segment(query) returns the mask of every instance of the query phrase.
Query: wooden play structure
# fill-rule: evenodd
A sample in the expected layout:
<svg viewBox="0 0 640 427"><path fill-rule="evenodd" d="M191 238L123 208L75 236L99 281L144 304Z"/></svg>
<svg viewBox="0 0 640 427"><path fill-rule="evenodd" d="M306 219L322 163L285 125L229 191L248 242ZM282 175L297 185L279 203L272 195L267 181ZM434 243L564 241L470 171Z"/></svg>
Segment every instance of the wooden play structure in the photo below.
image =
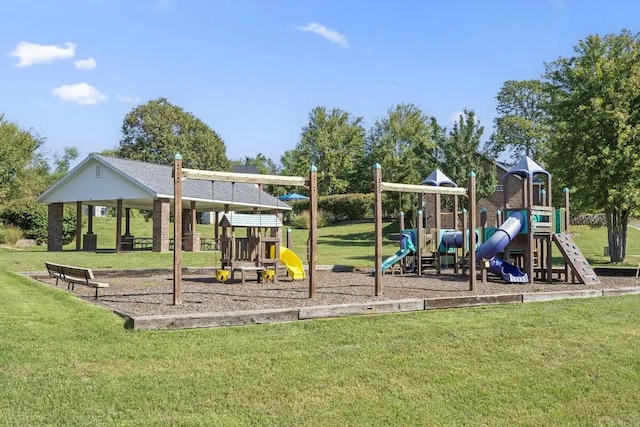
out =
<svg viewBox="0 0 640 427"><path fill-rule="evenodd" d="M585 284L600 284L599 279L569 234L569 190L564 188L564 209L554 209L552 205L552 182L551 175L529 157L525 157L516 165L506 173L503 179L504 189L509 188L510 179L520 179L522 199L519 203L509 199L508 191L504 191L504 209L496 214L496 227L487 227L487 212L482 212L480 222L482 240L487 244L495 233L508 234L508 243L501 249L503 260L509 260L523 270L522 280L513 280L533 283L536 277L551 284L554 274L564 277L565 281L577 282ZM557 246L564 259L564 268L554 268L552 260L553 244ZM482 278L486 281L486 271L493 268L491 260L481 263L483 273ZM534 203L534 180L542 187L538 199L538 204ZM481 246L478 251L481 256L486 255ZM505 225L511 222L511 227ZM496 267L495 272L500 272Z"/></svg>
<svg viewBox="0 0 640 427"><path fill-rule="evenodd" d="M309 239L309 298L316 297L317 231L317 170L314 165L310 169L309 178L291 176L263 175L189 169L182 167L182 157L176 153L173 166L174 189L174 237L173 300L175 305L182 304L182 243L183 239L182 220L182 188L184 179L192 179L227 182L238 182L270 185L303 186L309 188L309 210L310 216ZM239 267L243 282L248 269L270 276L275 273L279 257L282 224L275 211L270 215L245 215L227 212L220 222L224 229L221 239L222 263L231 268L225 271L235 272L234 263L243 260L254 261L254 266ZM236 238L235 233L236 226L248 229L246 238ZM253 217L250 221L249 216Z"/></svg>
<svg viewBox="0 0 640 427"><path fill-rule="evenodd" d="M476 230L476 190L475 186L476 176L472 171L469 175L469 185L468 189L447 186L427 185L416 185L386 182L382 181L382 172L380 164L375 164L373 168L374 172L374 211L375 233L375 267L373 273L375 277L375 296L382 295L383 291L382 282L383 271L382 240L382 193L386 191L413 193L424 196L426 194L464 196L469 197L469 220L462 231L463 235L468 235L468 239L462 239L462 253L468 257L467 264L470 270L469 279L470 290L473 290L476 282L476 256L475 252L476 246L476 233L468 230ZM415 274L422 275L422 261L429 262L426 253L431 251L433 242L438 241L430 233L428 238L424 228L423 210L418 210L417 228L416 232L419 237L413 240L414 248L406 248L385 262L391 264L401 260L410 251L420 255L415 257L417 265ZM421 255L425 252L425 258Z"/></svg>
<svg viewBox="0 0 640 427"><path fill-rule="evenodd" d="M376 279L376 295L382 291L381 276L384 271L398 265L401 271L409 271L420 276L425 268L432 267L440 274L444 256L457 274L461 266L463 275L468 265L470 288L474 287L476 265L480 268L482 281L486 283L488 271L509 283L533 283L536 279L552 283L554 274L568 282L587 284L600 284L599 279L569 234L569 190L564 188L564 209L553 209L551 201L551 175L530 158L526 157L505 174L503 189L510 189L510 179L518 179L522 187L515 193L521 196L520 200L510 199L510 191L504 190L504 209L496 212L496 227L488 227L488 214L485 209L479 213L480 227L476 230L475 174L470 174L469 190L459 188L441 172L436 170L420 185L413 185L383 182L379 165L374 166L374 188L376 208L376 266L374 272ZM382 261L381 252L381 196L382 191L394 191L416 193L420 195L420 208L417 214L417 229L404 230L404 217L400 214L401 249L394 255ZM441 196L453 196L453 208L452 229L442 228L442 216ZM431 220L433 227L428 230L423 211L428 206L423 203L424 195L432 195ZM469 212L461 210L462 226L460 227L458 216L459 200L460 195L469 196ZM564 258L564 267L553 267L552 250L554 243ZM534 180L539 189L539 197L534 198Z"/></svg>

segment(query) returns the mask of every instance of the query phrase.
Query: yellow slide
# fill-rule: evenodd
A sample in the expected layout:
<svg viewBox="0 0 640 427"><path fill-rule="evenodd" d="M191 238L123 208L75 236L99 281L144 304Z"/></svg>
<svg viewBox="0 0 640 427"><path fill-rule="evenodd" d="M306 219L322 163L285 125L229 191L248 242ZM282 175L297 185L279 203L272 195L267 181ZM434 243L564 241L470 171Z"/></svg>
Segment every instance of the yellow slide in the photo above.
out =
<svg viewBox="0 0 640 427"><path fill-rule="evenodd" d="M294 280L306 279L306 274L304 270L302 262L298 256L291 250L285 247L280 246L280 262L285 265L290 277Z"/></svg>

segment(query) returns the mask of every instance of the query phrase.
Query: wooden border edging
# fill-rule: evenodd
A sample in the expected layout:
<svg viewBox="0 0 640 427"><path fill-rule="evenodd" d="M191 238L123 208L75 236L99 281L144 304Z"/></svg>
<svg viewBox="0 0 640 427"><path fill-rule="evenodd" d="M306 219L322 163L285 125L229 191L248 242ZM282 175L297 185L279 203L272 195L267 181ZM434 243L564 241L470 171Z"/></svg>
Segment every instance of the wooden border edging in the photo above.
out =
<svg viewBox="0 0 640 427"><path fill-rule="evenodd" d="M161 315L139 316L126 316L127 320L126 327L137 330L174 329L201 328L225 326L236 326L256 324L288 322L298 320L298 309L273 309L271 310L262 310L216 313L193 313L182 315Z"/></svg>
<svg viewBox="0 0 640 427"><path fill-rule="evenodd" d="M364 314L389 313L416 311L420 311L424 310L424 300L419 299L413 300L404 300L390 301L372 302L352 304L344 304L324 306L317 306L303 307L299 308L299 320L342 317L346 316Z"/></svg>
<svg viewBox="0 0 640 427"><path fill-rule="evenodd" d="M415 299L365 302L363 303L300 307L296 308L206 313L195 313L175 315L132 316L126 313L116 312L125 319L125 328L136 330L184 329L250 325L272 323L282 323L303 320L336 318L355 315L401 313L440 309L477 307L481 306L551 301L555 300L640 294L640 287L627 287L623 288L559 291L513 294L480 295L423 299Z"/></svg>
<svg viewBox="0 0 640 427"><path fill-rule="evenodd" d="M498 295L463 296L461 297L450 297L427 299L424 300L425 310L449 308L468 307L472 307L486 305L509 304L514 303L523 303L523 294L500 294Z"/></svg>
<svg viewBox="0 0 640 427"><path fill-rule="evenodd" d="M562 299L583 298L602 297L604 292L602 289L594 289L592 290L588 289L586 290L564 291L555 291L523 294L523 303L556 300Z"/></svg>

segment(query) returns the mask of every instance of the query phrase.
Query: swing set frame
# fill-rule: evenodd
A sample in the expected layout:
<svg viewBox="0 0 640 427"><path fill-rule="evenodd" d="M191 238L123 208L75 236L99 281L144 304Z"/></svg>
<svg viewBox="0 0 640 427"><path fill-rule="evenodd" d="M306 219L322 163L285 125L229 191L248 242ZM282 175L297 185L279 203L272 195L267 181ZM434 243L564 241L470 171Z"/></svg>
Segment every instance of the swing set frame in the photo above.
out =
<svg viewBox="0 0 640 427"><path fill-rule="evenodd" d="M301 177L293 176L263 175L217 171L211 171L183 168L183 160L181 154L176 154L174 158L173 176L174 190L174 204L173 208L174 218L173 304L178 305L183 304L182 293L182 243L183 239L182 220L182 186L185 179L205 180L214 182L250 183L268 185L303 186L309 188L309 208L310 216L309 239L309 298L316 298L317 264L317 216L318 212L317 205L318 198L317 177L317 170L316 166L311 166L308 179Z"/></svg>

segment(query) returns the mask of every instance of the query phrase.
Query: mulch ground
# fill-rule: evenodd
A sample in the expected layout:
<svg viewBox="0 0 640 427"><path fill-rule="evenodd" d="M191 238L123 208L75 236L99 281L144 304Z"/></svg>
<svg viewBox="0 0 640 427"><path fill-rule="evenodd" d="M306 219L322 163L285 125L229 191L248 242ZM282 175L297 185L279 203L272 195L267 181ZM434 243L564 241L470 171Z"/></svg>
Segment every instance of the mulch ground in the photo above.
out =
<svg viewBox="0 0 640 427"><path fill-rule="evenodd" d="M429 274L420 277L412 275L384 275L383 280L383 296L374 296L374 278L366 271L342 272L318 271L317 282L317 298L308 299L308 280L293 281L285 277L279 279L277 283L259 284L253 275L244 285L239 280L217 283L214 271L202 271L192 274L184 274L182 283L183 305L173 305L173 282L172 273L127 275L101 276L99 271L95 272L97 280L109 282L109 288L100 289L98 303L130 316L239 311L359 303L396 300L479 295L490 295L590 289L610 289L634 286L636 277L600 276L601 285L591 286L561 282L550 284L539 282L532 284L508 284L498 279L490 278L488 283L478 283L474 291L469 291L468 277L451 273L439 275ZM74 293L86 300L94 302L94 288L76 285ZM53 286L56 280L39 277L40 280ZM60 284L58 288L66 289L66 284Z"/></svg>

